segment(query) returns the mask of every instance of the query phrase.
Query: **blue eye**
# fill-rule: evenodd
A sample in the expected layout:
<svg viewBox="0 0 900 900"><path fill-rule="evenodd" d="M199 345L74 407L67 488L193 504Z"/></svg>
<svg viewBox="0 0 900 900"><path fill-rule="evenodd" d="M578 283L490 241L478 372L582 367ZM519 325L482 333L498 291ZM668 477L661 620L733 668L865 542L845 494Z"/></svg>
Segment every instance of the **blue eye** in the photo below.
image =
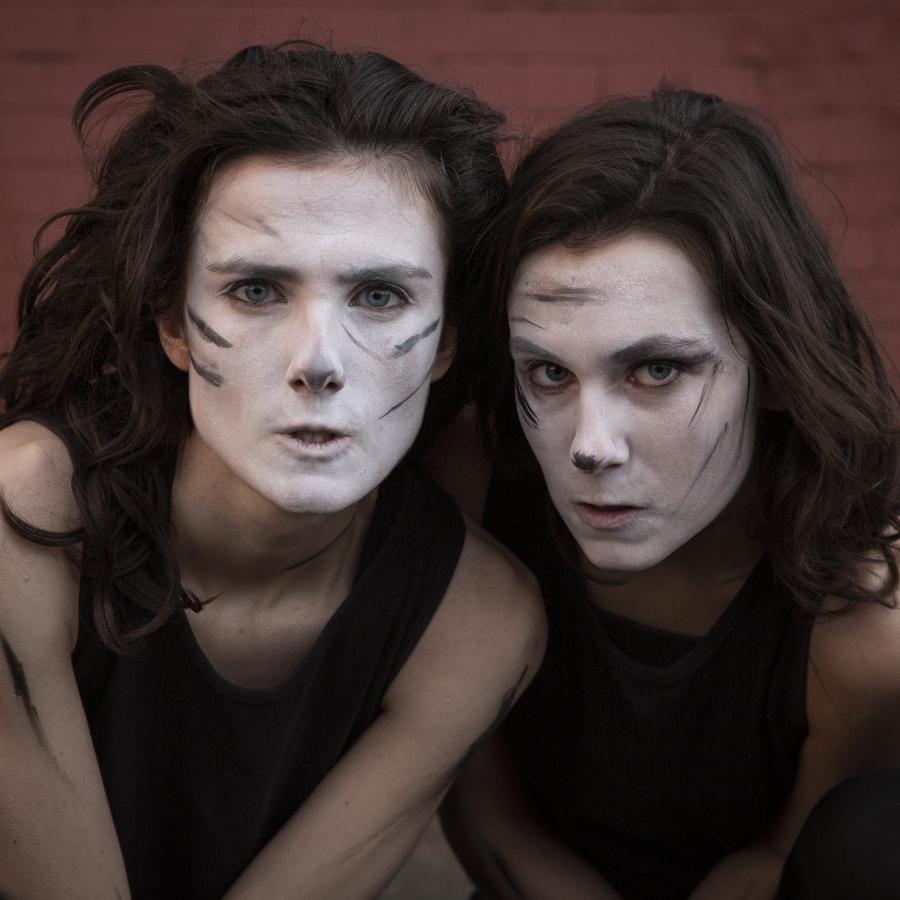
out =
<svg viewBox="0 0 900 900"><path fill-rule="evenodd" d="M399 291L387 285L370 285L359 292L354 299L354 304L375 310L382 310L394 308L407 303L407 298Z"/></svg>
<svg viewBox="0 0 900 900"><path fill-rule="evenodd" d="M647 363L635 369L634 374L635 380L643 386L654 387L664 386L675 381L679 375L681 370L675 364L661 361Z"/></svg>
<svg viewBox="0 0 900 900"><path fill-rule="evenodd" d="M271 286L262 282L244 282L246 283L235 285L231 290L231 294L240 301L249 305L261 305L273 299L274 292Z"/></svg>
<svg viewBox="0 0 900 900"><path fill-rule="evenodd" d="M570 377L572 373L567 369L555 363L540 363L530 368L529 373L529 377L532 383L538 387L558 387L567 381Z"/></svg>

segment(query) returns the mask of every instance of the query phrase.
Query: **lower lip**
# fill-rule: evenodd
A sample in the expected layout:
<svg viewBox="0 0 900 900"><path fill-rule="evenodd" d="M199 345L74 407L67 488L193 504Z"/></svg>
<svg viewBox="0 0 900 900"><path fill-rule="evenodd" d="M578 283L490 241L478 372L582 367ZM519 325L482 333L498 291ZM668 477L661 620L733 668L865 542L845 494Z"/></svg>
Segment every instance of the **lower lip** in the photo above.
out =
<svg viewBox="0 0 900 900"><path fill-rule="evenodd" d="M294 454L300 457L321 460L327 460L338 456L349 446L350 438L346 435L341 435L323 443L314 443L305 441L293 434L283 432L280 436L288 445Z"/></svg>
<svg viewBox="0 0 900 900"><path fill-rule="evenodd" d="M588 527L597 530L614 530L623 528L633 523L641 508L625 506L615 506L601 507L586 503L575 502L574 506L578 516Z"/></svg>

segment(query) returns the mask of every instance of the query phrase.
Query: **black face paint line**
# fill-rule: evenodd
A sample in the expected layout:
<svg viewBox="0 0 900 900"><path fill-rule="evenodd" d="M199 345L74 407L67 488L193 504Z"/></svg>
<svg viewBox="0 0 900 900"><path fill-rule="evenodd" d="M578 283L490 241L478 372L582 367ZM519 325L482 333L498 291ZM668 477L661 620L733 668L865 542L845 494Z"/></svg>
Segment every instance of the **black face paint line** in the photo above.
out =
<svg viewBox="0 0 900 900"><path fill-rule="evenodd" d="M391 408L378 419L382 419L393 412L404 404L416 394L429 380L431 376L431 370L429 369L420 383L414 390Z"/></svg>
<svg viewBox="0 0 900 900"><path fill-rule="evenodd" d="M342 327L344 331L350 339L352 343L368 355L373 358L381 361L381 358L371 351L363 344L342 324Z"/></svg>
<svg viewBox="0 0 900 900"><path fill-rule="evenodd" d="M218 347L223 348L233 348L232 344L214 330L201 318L192 310L188 306L187 313L190 320L204 339Z"/></svg>
<svg viewBox="0 0 900 900"><path fill-rule="evenodd" d="M220 374L207 369L198 364L192 353L189 352L189 358L192 366L199 376L214 386L221 386L224 382L224 377Z"/></svg>
<svg viewBox="0 0 900 900"><path fill-rule="evenodd" d="M532 326L541 330L546 330L544 326L542 326L523 316L511 316L509 319L510 322L521 322Z"/></svg>
<svg viewBox="0 0 900 900"><path fill-rule="evenodd" d="M746 369L747 382L746 386L745 401L742 415L740 432L736 450L736 463L740 456L743 447L747 416L749 408L749 404L751 395L751 373L749 365Z"/></svg>
<svg viewBox="0 0 900 900"><path fill-rule="evenodd" d="M399 344L395 345L395 350L391 355L392 359L398 358L409 352L419 341L433 333L439 326L442 318L440 316L419 333L412 336Z"/></svg>
<svg viewBox="0 0 900 900"><path fill-rule="evenodd" d="M599 459L595 455L583 453L577 450L573 456L572 461L576 468L584 472L593 472L599 463Z"/></svg>
<svg viewBox="0 0 900 900"><path fill-rule="evenodd" d="M518 377L515 377L514 382L516 404L522 417L529 426L535 429L539 427L538 419L522 388Z"/></svg>
<svg viewBox="0 0 900 900"><path fill-rule="evenodd" d="M0 633L0 640L9 671L15 693L21 700L26 713L37 738L42 747L47 751L48 748L35 706L31 702L30 692L23 668L21 663L4 636Z"/></svg>
<svg viewBox="0 0 900 900"><path fill-rule="evenodd" d="M689 421L689 425L693 424L695 419L699 413L707 398L709 392L723 365L722 361L717 361L714 365L702 388L700 397L696 408Z"/></svg>
<svg viewBox="0 0 900 900"><path fill-rule="evenodd" d="M686 498L693 489L705 471L708 466L726 434L729 428L727 421L723 427L712 446L698 472L692 481L685 495Z"/></svg>

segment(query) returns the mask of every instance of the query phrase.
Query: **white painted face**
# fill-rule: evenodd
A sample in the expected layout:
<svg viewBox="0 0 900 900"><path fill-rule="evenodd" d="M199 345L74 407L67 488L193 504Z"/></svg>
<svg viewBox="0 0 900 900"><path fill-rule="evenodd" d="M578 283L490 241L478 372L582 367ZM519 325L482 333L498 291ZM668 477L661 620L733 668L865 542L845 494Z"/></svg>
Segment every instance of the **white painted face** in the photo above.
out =
<svg viewBox="0 0 900 900"><path fill-rule="evenodd" d="M258 157L236 162L218 173L198 218L188 264L182 345L164 341L169 358L189 372L189 395L194 427L187 449L213 469L224 490L235 485L287 512L328 513L348 508L376 487L398 463L419 431L432 379L441 376L449 363L449 353L437 354L442 332L446 259L441 228L430 203L406 179L392 175L387 167L347 156L321 164Z"/></svg>
<svg viewBox="0 0 900 900"><path fill-rule="evenodd" d="M750 466L757 413L754 373L744 341L728 329L717 300L687 256L675 244L657 235L632 233L579 253L554 244L526 258L517 272L508 307L520 423L543 472L553 502L586 558L598 569L611 573L641 572L655 566L714 522L742 485Z"/></svg>

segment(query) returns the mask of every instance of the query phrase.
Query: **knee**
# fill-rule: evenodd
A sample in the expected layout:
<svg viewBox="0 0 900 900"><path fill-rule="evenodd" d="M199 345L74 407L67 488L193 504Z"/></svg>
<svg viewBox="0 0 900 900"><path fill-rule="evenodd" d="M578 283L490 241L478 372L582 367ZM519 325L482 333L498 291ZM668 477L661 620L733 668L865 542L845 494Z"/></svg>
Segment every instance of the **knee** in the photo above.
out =
<svg viewBox="0 0 900 900"><path fill-rule="evenodd" d="M780 898L788 900L853 898L857 900L892 900L900 895L900 857L897 834L900 827L900 770L887 770L854 777L836 786L821 799L808 818L786 863Z"/></svg>

